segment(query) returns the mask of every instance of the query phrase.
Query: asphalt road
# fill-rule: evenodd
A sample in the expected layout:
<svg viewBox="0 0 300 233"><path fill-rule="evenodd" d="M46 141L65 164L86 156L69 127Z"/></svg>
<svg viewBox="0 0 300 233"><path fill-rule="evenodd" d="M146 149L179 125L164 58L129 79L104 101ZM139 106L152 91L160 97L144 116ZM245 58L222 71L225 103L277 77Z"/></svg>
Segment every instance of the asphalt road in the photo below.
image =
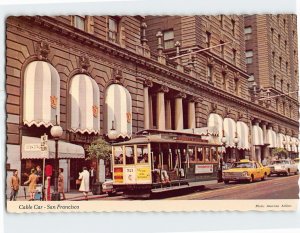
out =
<svg viewBox="0 0 300 233"><path fill-rule="evenodd" d="M189 190L178 193L173 193L170 195L160 195L159 197L155 197L155 199L182 200L237 200L260 199L299 199L298 195L299 193L299 187L298 185L299 175L292 175L294 176L280 177L273 176L269 178L264 181L259 181L252 183L238 183L232 182L227 185L221 183L213 185L208 185L202 189L195 191L191 191ZM125 198L119 195L112 197L106 197L100 199L102 200L133 200Z"/></svg>

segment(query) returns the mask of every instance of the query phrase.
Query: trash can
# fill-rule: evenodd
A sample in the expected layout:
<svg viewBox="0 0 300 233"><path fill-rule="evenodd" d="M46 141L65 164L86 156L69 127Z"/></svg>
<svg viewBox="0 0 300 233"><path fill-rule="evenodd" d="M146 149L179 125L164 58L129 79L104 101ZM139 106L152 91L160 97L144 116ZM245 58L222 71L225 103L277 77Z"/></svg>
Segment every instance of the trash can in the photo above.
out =
<svg viewBox="0 0 300 233"><path fill-rule="evenodd" d="M94 195L98 195L102 194L102 183L100 182L95 182L92 186L92 194Z"/></svg>

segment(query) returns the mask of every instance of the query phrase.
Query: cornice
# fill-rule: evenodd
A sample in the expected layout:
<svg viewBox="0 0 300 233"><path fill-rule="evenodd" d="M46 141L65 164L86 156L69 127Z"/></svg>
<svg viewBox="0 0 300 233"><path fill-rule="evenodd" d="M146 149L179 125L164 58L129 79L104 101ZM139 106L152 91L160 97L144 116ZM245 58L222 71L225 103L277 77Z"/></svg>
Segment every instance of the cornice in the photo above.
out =
<svg viewBox="0 0 300 233"><path fill-rule="evenodd" d="M187 70L184 72L179 71L175 68L164 65L152 59L139 55L120 46L101 39L93 35L59 21L52 17L46 16L36 16L32 17L28 16L22 16L21 18L30 22L34 23L43 27L50 31L60 34L63 36L89 46L94 47L112 55L133 62L141 67L145 67L151 70L155 73L159 73L165 76L169 76L171 80L175 80L185 84L193 86L196 89L201 89L201 91L205 91L207 95L211 96L220 97L238 105L240 105L268 116L298 127L298 121L286 118L268 109L264 109L259 105L246 100L219 89L214 88L210 86L205 82L189 75ZM222 63L237 71L243 76L249 77L244 71L228 63ZM211 53L206 51L205 54L214 58L220 60L218 57Z"/></svg>

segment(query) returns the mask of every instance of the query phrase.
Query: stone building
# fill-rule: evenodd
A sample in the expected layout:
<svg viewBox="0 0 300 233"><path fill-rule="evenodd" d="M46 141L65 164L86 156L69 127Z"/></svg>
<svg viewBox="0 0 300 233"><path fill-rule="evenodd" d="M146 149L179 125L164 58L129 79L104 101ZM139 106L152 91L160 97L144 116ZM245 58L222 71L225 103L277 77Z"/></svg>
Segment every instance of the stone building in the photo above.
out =
<svg viewBox="0 0 300 233"><path fill-rule="evenodd" d="M226 137L224 158L238 159L248 157L259 160L264 156L269 156L267 148L282 147L283 138L291 137L293 142L288 150L296 152L296 135L298 135L298 104L292 95L285 98L287 113L293 108L292 114L283 114L274 107L274 101L258 101L266 94L261 87L268 87L266 79L260 80L261 73L252 72L258 87L253 89L250 67L244 52L250 48L249 41L245 39L244 31L249 18L235 15L221 15L219 16L168 16L164 17L118 16L67 16L51 17L43 16L25 17L9 17L6 22L6 50L7 172L18 169L24 182L29 169L42 164L40 142L40 137L46 133L49 137L49 158L46 163L52 165L54 156L54 143L50 135L50 128L58 121L64 131L59 141L60 167L65 168L66 190L76 189L75 180L83 165L91 166L91 161L87 160L86 147L95 139L101 137L107 138L109 131L114 127L118 134L118 140L127 140L135 133L144 129L173 130L177 131L190 130L196 131L203 127L217 127L219 134L219 140ZM281 36L289 45L288 68L291 71L295 69L297 61L293 51L298 47L294 39L293 47L289 37ZM281 77L290 82L291 91L298 82L295 72L286 78L283 71ZM286 26L289 31L296 30L294 16L286 16ZM283 92L276 87L270 95ZM258 42L253 40L253 55L256 47ZM280 140L271 141L274 136ZM258 67L259 72L266 70Z"/></svg>

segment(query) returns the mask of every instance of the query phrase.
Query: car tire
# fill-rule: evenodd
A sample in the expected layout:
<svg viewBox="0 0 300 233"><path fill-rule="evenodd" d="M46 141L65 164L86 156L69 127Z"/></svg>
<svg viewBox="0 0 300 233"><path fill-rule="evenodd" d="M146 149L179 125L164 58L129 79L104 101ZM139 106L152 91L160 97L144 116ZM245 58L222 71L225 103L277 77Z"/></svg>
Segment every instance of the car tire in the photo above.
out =
<svg viewBox="0 0 300 233"><path fill-rule="evenodd" d="M261 179L262 181L266 180L267 176L267 174L265 172L263 176Z"/></svg>
<svg viewBox="0 0 300 233"><path fill-rule="evenodd" d="M249 181L249 183L253 183L254 182L254 178L252 174L250 177L251 177Z"/></svg>
<svg viewBox="0 0 300 233"><path fill-rule="evenodd" d="M297 168L297 172L296 170L295 175L298 175L299 174L299 170Z"/></svg>
<svg viewBox="0 0 300 233"><path fill-rule="evenodd" d="M224 180L224 184L229 184L229 181L228 180Z"/></svg>
<svg viewBox="0 0 300 233"><path fill-rule="evenodd" d="M288 176L292 173L290 173L290 170L289 168L286 174L286 176Z"/></svg>

